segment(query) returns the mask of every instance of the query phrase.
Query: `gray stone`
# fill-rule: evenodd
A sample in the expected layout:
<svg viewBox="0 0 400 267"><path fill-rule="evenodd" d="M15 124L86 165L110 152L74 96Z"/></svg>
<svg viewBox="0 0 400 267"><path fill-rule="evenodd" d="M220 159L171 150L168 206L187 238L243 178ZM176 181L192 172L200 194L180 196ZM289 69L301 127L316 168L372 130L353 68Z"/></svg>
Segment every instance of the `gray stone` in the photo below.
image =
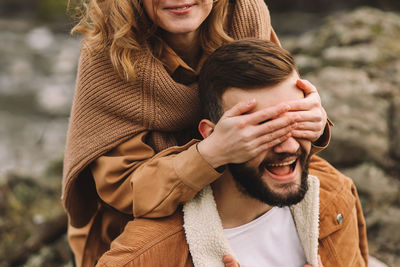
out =
<svg viewBox="0 0 400 267"><path fill-rule="evenodd" d="M326 49L322 53L322 59L326 61L327 64L332 64L346 66L357 66L371 64L377 61L381 56L380 54L381 52L379 48L375 46L360 44L361 45L356 45L349 47L344 46L344 47L333 46Z"/></svg>
<svg viewBox="0 0 400 267"><path fill-rule="evenodd" d="M314 83L319 90L323 105L327 111L329 118L336 124L332 129L332 138L330 146L324 155L328 157L334 164L347 165L351 163L356 164L360 162L369 160L378 161L388 158L389 152L389 131L387 123L387 118L390 105L387 100L375 97L375 93L379 90L379 84L369 78L366 72L351 68L325 67L319 71L306 76L310 81Z"/></svg>
<svg viewBox="0 0 400 267"><path fill-rule="evenodd" d="M400 219L400 209L396 207L387 207L375 211L371 215L366 218L366 221L368 229L368 233L369 237L375 245L380 246L380 250L397 254L400 253Z"/></svg>
<svg viewBox="0 0 400 267"><path fill-rule="evenodd" d="M364 211L370 213L385 206L396 205L400 199L400 182L389 175L385 174L383 170L376 166L368 163L364 163L356 167L347 169L342 169L343 173L353 179L358 191L359 195L365 199Z"/></svg>
<svg viewBox="0 0 400 267"><path fill-rule="evenodd" d="M397 95L393 100L392 104L391 121L391 132L392 130L391 139L391 154L395 159L400 161L400 95Z"/></svg>
<svg viewBox="0 0 400 267"><path fill-rule="evenodd" d="M54 45L54 37L52 33L48 28L44 27L41 27L33 29L26 35L26 42L28 46L32 49L37 50L42 50L40 51L47 50L50 46Z"/></svg>

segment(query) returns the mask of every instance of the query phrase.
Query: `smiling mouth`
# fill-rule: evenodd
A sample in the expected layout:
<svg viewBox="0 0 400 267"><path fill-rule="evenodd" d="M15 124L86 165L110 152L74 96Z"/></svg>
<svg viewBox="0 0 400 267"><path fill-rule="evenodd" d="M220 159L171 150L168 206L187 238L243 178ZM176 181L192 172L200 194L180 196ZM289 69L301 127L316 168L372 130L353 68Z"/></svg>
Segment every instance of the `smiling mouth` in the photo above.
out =
<svg viewBox="0 0 400 267"><path fill-rule="evenodd" d="M193 4L187 4L189 5L180 6L170 7L169 7L165 9L174 10L185 10L193 6Z"/></svg>
<svg viewBox="0 0 400 267"><path fill-rule="evenodd" d="M294 159L289 161L276 163L269 163L264 165L264 166L267 170L273 174L280 176L285 175L287 175L293 172L295 169L297 162L298 158Z"/></svg>

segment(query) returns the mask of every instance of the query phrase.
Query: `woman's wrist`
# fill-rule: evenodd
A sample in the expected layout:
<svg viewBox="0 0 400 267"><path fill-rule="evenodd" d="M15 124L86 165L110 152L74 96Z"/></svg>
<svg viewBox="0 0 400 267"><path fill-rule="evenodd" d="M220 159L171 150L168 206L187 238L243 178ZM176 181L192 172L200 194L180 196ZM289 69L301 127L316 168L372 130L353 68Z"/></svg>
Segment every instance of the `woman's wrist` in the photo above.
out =
<svg viewBox="0 0 400 267"><path fill-rule="evenodd" d="M197 145L197 149L199 153L203 158L203 159L211 165L214 169L219 170L220 168L226 164L223 160L218 154L216 148L215 150L215 146L211 144L207 138L198 143Z"/></svg>

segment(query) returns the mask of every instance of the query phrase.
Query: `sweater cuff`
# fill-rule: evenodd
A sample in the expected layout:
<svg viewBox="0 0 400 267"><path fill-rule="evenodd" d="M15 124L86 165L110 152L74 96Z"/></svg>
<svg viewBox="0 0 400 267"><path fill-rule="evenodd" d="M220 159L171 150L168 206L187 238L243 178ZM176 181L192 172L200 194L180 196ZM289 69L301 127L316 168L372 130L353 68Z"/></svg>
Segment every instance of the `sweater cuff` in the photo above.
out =
<svg viewBox="0 0 400 267"><path fill-rule="evenodd" d="M323 150L329 145L331 137L331 132L330 127L334 125L332 121L328 118L327 122L325 126L323 134L322 134L318 140L313 143L312 142L311 154L315 154Z"/></svg>
<svg viewBox="0 0 400 267"><path fill-rule="evenodd" d="M173 162L175 171L178 176L182 182L196 191L199 191L207 185L211 183L221 176L223 174L216 170L206 161L204 159L197 150L197 142L190 147L186 150L180 153L175 157Z"/></svg>

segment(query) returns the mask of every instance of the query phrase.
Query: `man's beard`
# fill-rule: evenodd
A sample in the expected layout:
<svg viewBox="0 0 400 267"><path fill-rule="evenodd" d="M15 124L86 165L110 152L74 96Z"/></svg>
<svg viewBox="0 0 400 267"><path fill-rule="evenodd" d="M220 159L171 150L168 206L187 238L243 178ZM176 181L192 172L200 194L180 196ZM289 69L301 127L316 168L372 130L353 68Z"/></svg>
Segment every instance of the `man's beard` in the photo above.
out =
<svg viewBox="0 0 400 267"><path fill-rule="evenodd" d="M275 192L261 179L264 172L264 164L260 164L259 169L248 167L245 163L239 164L229 164L228 166L238 188L242 193L258 200L271 206L276 206L280 207L294 205L301 201L304 197L308 189L308 185L307 181L309 160L311 155L306 155L303 151L298 159L302 168L301 181L300 185L298 185L291 183L280 185L279 189L287 192L281 193Z"/></svg>

